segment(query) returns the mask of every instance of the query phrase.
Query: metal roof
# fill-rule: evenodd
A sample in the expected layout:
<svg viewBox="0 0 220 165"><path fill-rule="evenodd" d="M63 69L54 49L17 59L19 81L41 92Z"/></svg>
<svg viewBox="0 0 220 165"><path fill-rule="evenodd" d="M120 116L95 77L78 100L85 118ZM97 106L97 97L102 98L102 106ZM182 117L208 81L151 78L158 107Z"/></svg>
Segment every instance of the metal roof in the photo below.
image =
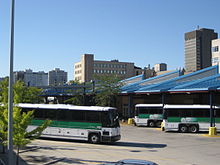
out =
<svg viewBox="0 0 220 165"><path fill-rule="evenodd" d="M167 73L157 76L153 77L143 80L133 83L126 85L121 88L122 93L127 93L136 91L141 88L147 86L168 80L173 78L176 77L180 76L180 74L181 74L179 70L178 70L171 72Z"/></svg>
<svg viewBox="0 0 220 165"><path fill-rule="evenodd" d="M209 76L211 77L206 77L202 79L188 83L181 85L179 85L169 90L170 91L193 91L191 90L195 91L200 90L198 91L205 90L214 90L218 88L219 86L220 88L220 74L216 74L218 75Z"/></svg>
<svg viewBox="0 0 220 165"><path fill-rule="evenodd" d="M140 74L142 75L139 75L129 78L122 80L121 83L124 83L122 84L127 85L135 83L140 81L144 79L144 74Z"/></svg>
<svg viewBox="0 0 220 165"><path fill-rule="evenodd" d="M143 80L137 83L131 84L132 85L122 87L122 93L146 93L155 92L176 91L182 91L203 90L220 89L220 74L218 74L219 67L216 65L201 70L184 75L174 77L170 76L169 79L161 79L157 76L149 79ZM162 80L160 81L155 81L155 84L151 81L156 79L157 80ZM163 76L165 75L160 75Z"/></svg>
<svg viewBox="0 0 220 165"><path fill-rule="evenodd" d="M175 78L159 83L141 88L135 92L160 92L167 91L174 88L178 86L186 85L188 83L193 83L200 82L201 79L206 78L211 76L211 77L218 74L218 66L212 66L207 68L194 72L181 76ZM180 90L186 88L179 88ZM203 88L203 86L200 87Z"/></svg>

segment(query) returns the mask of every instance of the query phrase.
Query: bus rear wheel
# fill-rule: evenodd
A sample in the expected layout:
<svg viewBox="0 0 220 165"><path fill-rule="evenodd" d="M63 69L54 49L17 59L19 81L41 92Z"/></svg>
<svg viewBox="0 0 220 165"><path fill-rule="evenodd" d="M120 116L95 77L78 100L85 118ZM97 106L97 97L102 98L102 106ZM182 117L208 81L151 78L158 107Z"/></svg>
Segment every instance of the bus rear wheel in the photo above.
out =
<svg viewBox="0 0 220 165"><path fill-rule="evenodd" d="M149 121L148 125L151 127L154 127L155 125L154 121Z"/></svg>
<svg viewBox="0 0 220 165"><path fill-rule="evenodd" d="M188 127L185 125L180 125L179 127L179 131L182 133L186 133L188 131Z"/></svg>
<svg viewBox="0 0 220 165"><path fill-rule="evenodd" d="M89 137L89 142L95 144L100 143L100 136L98 134L92 133L94 134L90 134Z"/></svg>
<svg viewBox="0 0 220 165"><path fill-rule="evenodd" d="M191 125L189 129L189 130L191 133L195 133L198 132L198 127L195 125Z"/></svg>

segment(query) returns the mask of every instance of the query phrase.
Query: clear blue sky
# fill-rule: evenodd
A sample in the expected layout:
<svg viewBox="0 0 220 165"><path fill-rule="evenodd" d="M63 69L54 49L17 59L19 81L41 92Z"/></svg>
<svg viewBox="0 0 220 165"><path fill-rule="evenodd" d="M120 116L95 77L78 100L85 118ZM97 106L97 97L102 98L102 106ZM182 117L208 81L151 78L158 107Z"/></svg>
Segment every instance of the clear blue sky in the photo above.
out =
<svg viewBox="0 0 220 165"><path fill-rule="evenodd" d="M211 28L220 34L220 14L219 10L220 4L220 0L120 0L15 0L16 2L14 67L14 71L29 69L36 71L43 71L47 72L55 68L60 68L68 72L68 80L73 79L73 64L79 61L82 54L89 53L95 54L95 60L108 60L117 59L124 62L134 62L136 66L144 67L150 64L152 66L157 63L165 62L170 70L184 66L184 33L191 31L196 29L198 24L201 28ZM8 75L9 52L10 8L10 0L0 0L0 77Z"/></svg>

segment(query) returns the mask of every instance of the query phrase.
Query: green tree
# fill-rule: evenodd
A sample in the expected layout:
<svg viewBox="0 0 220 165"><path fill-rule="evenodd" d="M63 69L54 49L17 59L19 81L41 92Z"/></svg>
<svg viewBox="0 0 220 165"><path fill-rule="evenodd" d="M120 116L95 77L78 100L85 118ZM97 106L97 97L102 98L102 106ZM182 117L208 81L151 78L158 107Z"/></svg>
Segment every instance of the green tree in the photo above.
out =
<svg viewBox="0 0 220 165"><path fill-rule="evenodd" d="M24 146L31 142L31 140L33 140L39 137L44 129L50 124L50 120L45 120L44 123L33 130L29 132L27 132L27 128L31 123L33 116L34 111L26 112L28 113L22 112L21 113L21 109L17 107L13 107L13 141L15 146L17 147L18 151L17 155L19 155L19 149ZM8 121L8 103L7 105L8 99L8 79L4 79L0 84L0 104L1 102L0 111L0 142L4 147L7 143ZM37 99L40 92L41 91L36 88L32 87L26 87L24 83L20 81L18 81L14 84L13 88L14 98L14 102L15 104L23 102L36 102ZM18 162L18 156L17 158L17 164Z"/></svg>
<svg viewBox="0 0 220 165"><path fill-rule="evenodd" d="M4 147L7 143L8 129L8 114L6 110L5 110L7 106L8 105L3 105L5 106L0 106L0 145L1 143L3 150L2 149L3 154L5 152Z"/></svg>
<svg viewBox="0 0 220 165"><path fill-rule="evenodd" d="M27 87L24 82L20 81L16 81L16 83L14 85L14 102L17 103L39 103L43 101L41 97L39 95L41 94L42 90L38 88L34 87Z"/></svg>
<svg viewBox="0 0 220 165"><path fill-rule="evenodd" d="M27 129L31 122L34 116L33 115L34 111L30 111L26 113L25 112L21 112L21 109L17 107L14 107L13 118L14 123L13 126L13 142L14 144L17 148L17 163L18 165L19 156L19 152L20 148L25 146L33 140L37 138L41 135L43 130L49 125L51 121L49 120L45 120L43 124L40 126L31 131L28 132Z"/></svg>
<svg viewBox="0 0 220 165"><path fill-rule="evenodd" d="M20 81L16 81L13 86L14 102L17 103L39 103L43 101L43 97L42 99L39 95L40 95L42 91L43 90L35 87L27 87L24 82ZM8 103L8 78L7 78L0 82L0 103L4 104Z"/></svg>
<svg viewBox="0 0 220 165"><path fill-rule="evenodd" d="M6 104L8 101L8 83L9 79L7 78L4 79L4 80L0 82L0 103Z"/></svg>
<svg viewBox="0 0 220 165"><path fill-rule="evenodd" d="M75 105L80 105L78 106L83 105L84 105L84 96L81 94L76 94L71 98L66 100L63 102Z"/></svg>
<svg viewBox="0 0 220 165"><path fill-rule="evenodd" d="M70 90L71 94L72 92L72 97L64 101L66 103L72 104L75 105L84 105L85 103L85 96L86 98L85 94L86 96L85 90L86 88L85 87L86 83L79 83L78 81L74 81L72 79L72 82L74 82L75 90Z"/></svg>
<svg viewBox="0 0 220 165"><path fill-rule="evenodd" d="M70 84L75 84L79 85L81 83L77 80L71 80L67 83Z"/></svg>
<svg viewBox="0 0 220 165"><path fill-rule="evenodd" d="M96 104L100 106L116 106L117 93L118 94L120 90L120 88L123 84L120 82L120 78L116 75L110 75L112 76L106 75L102 75L104 76L97 76L95 77L96 83L96 92L97 90L95 97Z"/></svg>

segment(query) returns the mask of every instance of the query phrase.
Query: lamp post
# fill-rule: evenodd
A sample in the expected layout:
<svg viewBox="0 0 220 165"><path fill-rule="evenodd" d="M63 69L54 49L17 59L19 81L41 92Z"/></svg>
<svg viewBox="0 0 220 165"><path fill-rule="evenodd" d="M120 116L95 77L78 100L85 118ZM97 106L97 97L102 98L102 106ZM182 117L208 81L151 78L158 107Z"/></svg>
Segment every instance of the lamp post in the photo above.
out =
<svg viewBox="0 0 220 165"><path fill-rule="evenodd" d="M15 0L11 0L11 26L10 43L10 48L9 65L9 82L8 99L8 163L9 165L13 165L14 163L13 146L13 63L14 45L14 12Z"/></svg>

